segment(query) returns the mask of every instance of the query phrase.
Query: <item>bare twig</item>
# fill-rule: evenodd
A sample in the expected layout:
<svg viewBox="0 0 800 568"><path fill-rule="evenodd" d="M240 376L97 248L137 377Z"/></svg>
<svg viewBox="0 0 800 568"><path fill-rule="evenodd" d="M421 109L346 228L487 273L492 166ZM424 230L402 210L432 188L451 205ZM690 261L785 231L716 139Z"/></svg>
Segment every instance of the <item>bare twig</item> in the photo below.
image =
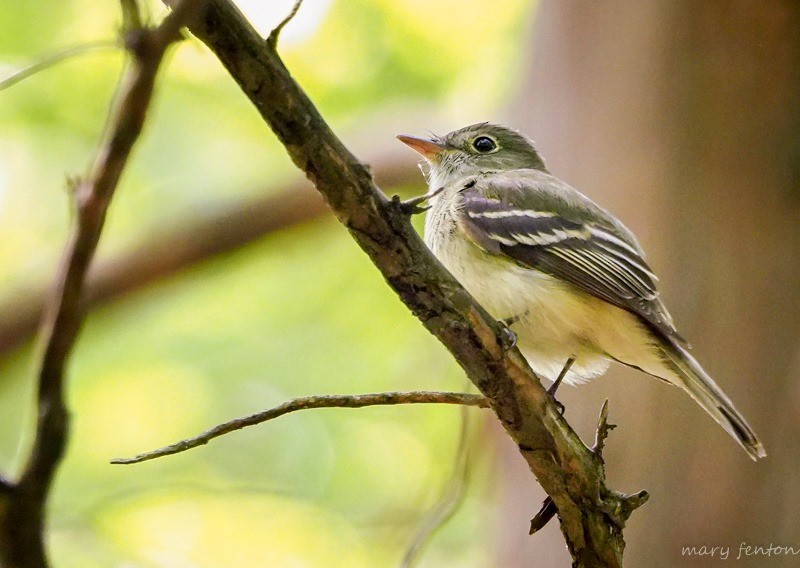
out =
<svg viewBox="0 0 800 568"><path fill-rule="evenodd" d="M605 442L611 430L616 429L616 425L608 423L608 399L605 399L600 411L594 444L592 450L598 457L602 458L602 452L604 448Z"/></svg>
<svg viewBox="0 0 800 568"><path fill-rule="evenodd" d="M554 501L550 496L547 496L543 502L539 511L530 522L529 535L533 535L534 534L546 526L549 522L557 513Z"/></svg>
<svg viewBox="0 0 800 568"><path fill-rule="evenodd" d="M76 212L69 239L63 254L52 296L46 307L40 335L43 351L38 377L37 402L38 410L36 431L30 454L17 482L13 483L0 504L0 564L17 568L47 567L43 533L46 502L53 478L63 456L68 435L69 415L64 396L65 369L83 321L81 299L84 280L99 240L107 210L133 147L142 129L152 96L156 76L167 48L176 40L183 20L194 1L184 1L156 28L131 31L126 35L125 44L132 57L116 96L116 104L95 162L86 178L73 183L73 195Z"/></svg>
<svg viewBox="0 0 800 568"><path fill-rule="evenodd" d="M621 566L624 547L622 530L629 515L643 501L609 490L605 485L605 474L600 459L588 448L561 417L552 400L517 349L506 349L500 335L503 329L432 256L410 224L407 216L376 188L368 169L342 144L289 73L272 44L264 41L230 0L210 0L207 16L189 29L212 49L281 141L295 164L311 179L359 245L368 254L393 289L419 319L448 348L490 405L547 493L552 497L559 513L563 533L576 566Z"/></svg>
<svg viewBox="0 0 800 568"><path fill-rule="evenodd" d="M0 92L13 86L25 80L66 60L83 55L102 50L111 49L118 49L123 47L122 41L116 39L110 40L111 39L85 43L71 47L57 53L44 57L38 61L16 72L0 81Z"/></svg>
<svg viewBox="0 0 800 568"><path fill-rule="evenodd" d="M290 12L271 32L266 41L274 48L276 48L280 33L283 29L297 14L304 0L297 0Z"/></svg>
<svg viewBox="0 0 800 568"><path fill-rule="evenodd" d="M595 442L591 450L599 459L602 467L603 462L602 453L607 438L611 430L617 427L616 425L608 423L608 399L606 399L601 407L595 439ZM557 512L555 504L549 495L544 501L539 511L531 521L529 534L532 535L544 528ZM644 490L635 496L641 506L650 496Z"/></svg>
<svg viewBox="0 0 800 568"><path fill-rule="evenodd" d="M143 453L131 458L118 458L111 461L112 464L132 464L182 452L206 444L211 440L237 430L265 422L296 411L323 408L360 408L370 406L410 404L452 404L488 408L488 401L481 395L447 392L413 391L411 392L390 392L356 395L317 395L293 399L271 409L229 421L216 426L198 435L152 451Z"/></svg>

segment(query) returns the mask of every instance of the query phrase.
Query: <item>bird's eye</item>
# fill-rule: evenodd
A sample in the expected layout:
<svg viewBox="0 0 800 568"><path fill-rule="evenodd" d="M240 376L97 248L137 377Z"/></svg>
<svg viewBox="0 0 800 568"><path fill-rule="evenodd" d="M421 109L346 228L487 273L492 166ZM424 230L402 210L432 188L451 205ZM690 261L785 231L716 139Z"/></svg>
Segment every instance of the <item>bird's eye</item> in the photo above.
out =
<svg viewBox="0 0 800 568"><path fill-rule="evenodd" d="M490 138L486 136L480 136L473 141L473 146L478 152L483 153L488 153L494 151L497 147L495 141Z"/></svg>

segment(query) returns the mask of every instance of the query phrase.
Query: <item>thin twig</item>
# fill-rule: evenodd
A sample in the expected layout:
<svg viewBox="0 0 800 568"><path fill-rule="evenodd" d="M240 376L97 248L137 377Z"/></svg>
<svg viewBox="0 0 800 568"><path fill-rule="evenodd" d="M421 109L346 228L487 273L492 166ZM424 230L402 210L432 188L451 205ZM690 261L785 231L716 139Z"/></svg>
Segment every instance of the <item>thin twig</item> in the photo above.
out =
<svg viewBox="0 0 800 568"><path fill-rule="evenodd" d="M602 458L602 452L604 448L606 440L611 430L615 429L617 425L608 423L608 399L605 399L600 411L594 444L592 450L597 456Z"/></svg>
<svg viewBox="0 0 800 568"><path fill-rule="evenodd" d="M608 399L606 399L602 405L598 421L594 445L591 450L599 458L602 464L602 452L604 448L605 442L611 430L617 427L616 425L608 423ZM531 521L529 535L533 535L546 526L549 522L557 513L557 509L551 497L547 496L543 502L539 511ZM646 501L648 497L644 497L641 503ZM642 492L638 495L646 494L646 492Z"/></svg>
<svg viewBox="0 0 800 568"><path fill-rule="evenodd" d="M71 47L51 55L44 57L38 61L16 72L0 81L0 92L9 88L25 80L66 60L97 51L108 49L118 49L123 47L122 42L116 39L113 40L109 39L86 43Z"/></svg>
<svg viewBox="0 0 800 568"><path fill-rule="evenodd" d="M267 39L268 44L274 48L277 46L279 36L283 29L297 14L304 0L296 0L295 4L290 12L271 32Z"/></svg>
<svg viewBox="0 0 800 568"><path fill-rule="evenodd" d="M530 522L529 536L534 534L546 526L553 517L558 513L553 499L548 495L543 502L539 511Z"/></svg>
<svg viewBox="0 0 800 568"><path fill-rule="evenodd" d="M111 461L112 464L132 464L182 452L206 444L211 440L237 430L265 422L296 411L323 408L358 408L370 406L409 404L426 404L430 403L463 405L488 408L488 401L482 395L449 392L413 391L411 392L390 392L355 395L320 395L296 398L270 409L220 424L198 435L152 451L143 453L131 458L118 458Z"/></svg>
<svg viewBox="0 0 800 568"><path fill-rule="evenodd" d="M158 28L132 31L126 34L125 43L133 61L127 65L105 133L94 164L86 177L72 184L75 213L69 239L62 255L54 290L46 307L40 334L42 353L37 385L37 425L31 451L18 480L11 488L0 507L0 564L20 568L47 566L44 539L45 506L53 479L65 451L69 427L69 415L64 396L65 370L84 318L81 302L85 277L98 243L108 208L133 147L140 135L152 97L157 74L167 49L177 38L182 19L196 0L185 0L176 11L169 15Z"/></svg>

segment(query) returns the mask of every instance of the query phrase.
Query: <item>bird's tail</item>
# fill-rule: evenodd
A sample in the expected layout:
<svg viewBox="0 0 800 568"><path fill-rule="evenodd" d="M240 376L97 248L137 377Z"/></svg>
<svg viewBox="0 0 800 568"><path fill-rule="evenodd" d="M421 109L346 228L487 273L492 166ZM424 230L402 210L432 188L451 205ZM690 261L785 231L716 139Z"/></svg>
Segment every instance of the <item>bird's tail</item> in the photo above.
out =
<svg viewBox="0 0 800 568"><path fill-rule="evenodd" d="M678 384L714 419L737 441L754 461L767 455L762 443L743 417L736 409L731 401L691 355L684 348L667 339L663 344L663 351L666 357L666 363L675 373L680 382Z"/></svg>

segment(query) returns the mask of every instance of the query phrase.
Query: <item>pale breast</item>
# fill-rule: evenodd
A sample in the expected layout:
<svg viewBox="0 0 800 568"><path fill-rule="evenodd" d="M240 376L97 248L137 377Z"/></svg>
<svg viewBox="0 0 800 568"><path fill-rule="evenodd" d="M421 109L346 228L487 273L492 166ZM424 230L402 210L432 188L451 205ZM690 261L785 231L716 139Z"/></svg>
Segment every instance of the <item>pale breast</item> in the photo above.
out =
<svg viewBox="0 0 800 568"><path fill-rule="evenodd" d="M513 318L517 320L510 328L517 334L518 346L536 372L553 380L569 357L576 356L575 372L567 376L567 382L581 382L605 370L609 363L586 336L586 331L592 329L597 301L567 284L538 270L524 267L482 250L464 235L460 234L456 219L456 211L442 203L435 203L426 220L425 242L442 263L492 316L498 319Z"/></svg>
<svg viewBox="0 0 800 568"><path fill-rule="evenodd" d="M461 232L456 221L457 212L437 199L426 221L425 242L442 263L492 315L500 319L524 316L526 312L550 310L553 305L568 301L570 296L564 284L545 273L520 266L506 259L483 251Z"/></svg>

